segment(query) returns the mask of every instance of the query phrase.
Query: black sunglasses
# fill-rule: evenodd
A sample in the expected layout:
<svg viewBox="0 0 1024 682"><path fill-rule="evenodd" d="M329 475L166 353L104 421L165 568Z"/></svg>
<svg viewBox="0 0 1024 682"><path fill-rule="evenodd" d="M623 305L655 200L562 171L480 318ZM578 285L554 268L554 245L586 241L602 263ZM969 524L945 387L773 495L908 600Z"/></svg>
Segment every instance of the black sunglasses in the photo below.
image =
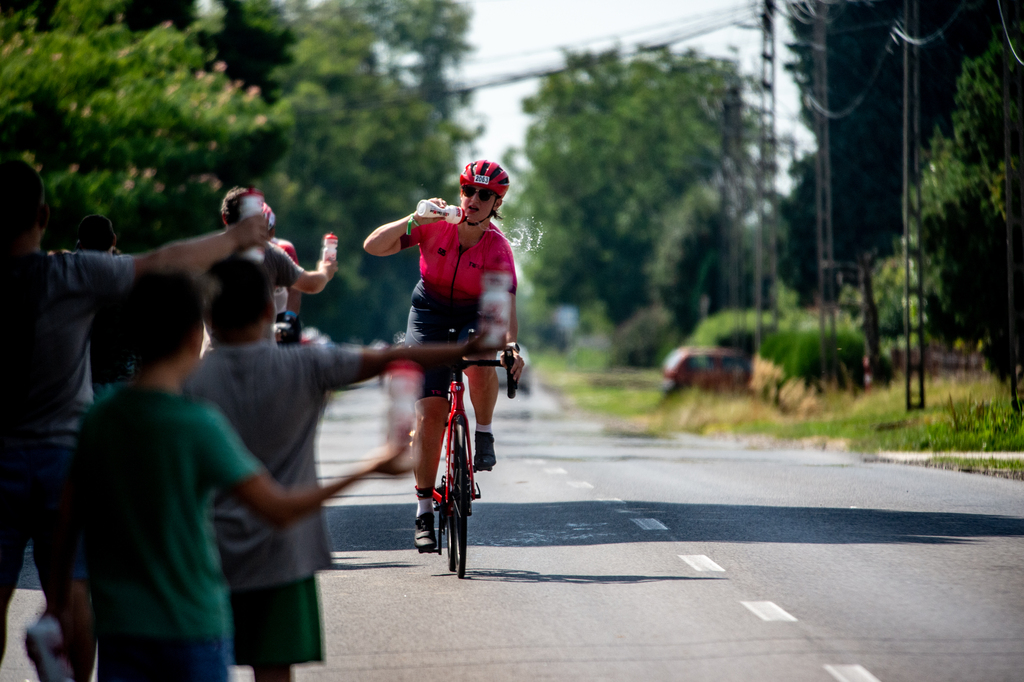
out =
<svg viewBox="0 0 1024 682"><path fill-rule="evenodd" d="M470 198L477 194L478 194L481 200L485 202L498 195L495 192L488 189L471 186L462 186L461 189L463 196Z"/></svg>

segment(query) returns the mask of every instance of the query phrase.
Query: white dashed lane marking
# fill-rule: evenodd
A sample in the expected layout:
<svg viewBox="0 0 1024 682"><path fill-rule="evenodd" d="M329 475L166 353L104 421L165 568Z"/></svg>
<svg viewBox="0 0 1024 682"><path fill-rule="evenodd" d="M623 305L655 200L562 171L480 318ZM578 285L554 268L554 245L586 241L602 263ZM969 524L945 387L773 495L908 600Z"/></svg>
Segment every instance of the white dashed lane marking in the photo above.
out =
<svg viewBox="0 0 1024 682"><path fill-rule="evenodd" d="M641 528L641 529L649 531L654 530L669 530L663 523L656 519L650 518L632 518L631 520Z"/></svg>
<svg viewBox="0 0 1024 682"><path fill-rule="evenodd" d="M679 555L680 558L695 570L700 571L705 571L724 572L724 569L708 557L704 555Z"/></svg>
<svg viewBox="0 0 1024 682"><path fill-rule="evenodd" d="M798 620L774 603L769 601L743 601L740 603L764 621L784 621L793 622Z"/></svg>
<svg viewBox="0 0 1024 682"><path fill-rule="evenodd" d="M587 482L583 481L568 481L567 484L571 487L581 489L593 489L593 485Z"/></svg>
<svg viewBox="0 0 1024 682"><path fill-rule="evenodd" d="M825 665L824 668L833 678L839 682L880 682L878 679L861 665Z"/></svg>
<svg viewBox="0 0 1024 682"><path fill-rule="evenodd" d="M617 498L598 498L597 501L609 503L624 503L623 499Z"/></svg>
<svg viewBox="0 0 1024 682"><path fill-rule="evenodd" d="M563 475L568 473L564 468L558 467L553 468L545 468L544 471L549 474L556 475Z"/></svg>

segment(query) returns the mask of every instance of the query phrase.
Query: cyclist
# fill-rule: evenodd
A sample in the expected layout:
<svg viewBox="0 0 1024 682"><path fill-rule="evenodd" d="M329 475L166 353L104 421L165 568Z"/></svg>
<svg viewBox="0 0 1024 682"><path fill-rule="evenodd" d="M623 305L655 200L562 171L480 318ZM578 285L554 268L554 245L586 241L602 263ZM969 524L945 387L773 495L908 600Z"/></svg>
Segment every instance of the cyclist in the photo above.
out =
<svg viewBox="0 0 1024 682"><path fill-rule="evenodd" d="M420 280L413 291L406 335L408 345L464 340L477 320L477 305L482 292L482 272L503 271L512 275L512 303L507 343L514 351L513 377L518 380L524 366L516 341L518 329L515 304L516 279L511 245L491 218L501 218L498 212L509 186L509 176L498 163L480 159L467 165L460 176L461 205L466 217L459 225L409 215L378 227L364 240L364 249L371 255L388 256L415 245L420 247ZM420 553L436 551L432 498L449 406L447 400L449 369L443 367L425 372L423 397L417 403L417 425L414 445L417 504L415 545ZM491 422L499 388L496 372L491 367L469 367L465 372L476 417L474 471L490 471L496 462ZM443 199L433 197L432 202L442 207L447 206ZM456 339L449 339L449 329L454 329Z"/></svg>

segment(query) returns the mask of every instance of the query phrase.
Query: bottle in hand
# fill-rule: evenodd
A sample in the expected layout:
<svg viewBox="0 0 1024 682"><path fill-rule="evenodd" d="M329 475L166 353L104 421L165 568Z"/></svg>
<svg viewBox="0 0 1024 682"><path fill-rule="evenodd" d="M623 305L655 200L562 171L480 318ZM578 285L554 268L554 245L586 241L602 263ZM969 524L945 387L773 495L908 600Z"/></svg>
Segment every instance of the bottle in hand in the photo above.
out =
<svg viewBox="0 0 1024 682"><path fill-rule="evenodd" d="M485 345L496 348L504 345L510 325L511 309L511 297L510 290L512 282L512 277L510 273L498 271L485 272L482 278L483 290L479 305L479 320L478 329L482 335Z"/></svg>
<svg viewBox="0 0 1024 682"><path fill-rule="evenodd" d="M422 397L423 373L419 365L410 361L395 361L388 364L386 370L389 404L385 437L391 445L407 446L412 438L416 422L416 401Z"/></svg>
<svg viewBox="0 0 1024 682"><path fill-rule="evenodd" d="M337 236L332 233L328 233L323 238L323 242L321 256L321 261L327 261L336 262L337 258L337 252L338 240Z"/></svg>
<svg viewBox="0 0 1024 682"><path fill-rule="evenodd" d="M447 222L453 224L460 224L465 218L465 214L461 207L453 206L441 207L427 200L422 200L418 203L415 215L418 218L423 218L442 219Z"/></svg>

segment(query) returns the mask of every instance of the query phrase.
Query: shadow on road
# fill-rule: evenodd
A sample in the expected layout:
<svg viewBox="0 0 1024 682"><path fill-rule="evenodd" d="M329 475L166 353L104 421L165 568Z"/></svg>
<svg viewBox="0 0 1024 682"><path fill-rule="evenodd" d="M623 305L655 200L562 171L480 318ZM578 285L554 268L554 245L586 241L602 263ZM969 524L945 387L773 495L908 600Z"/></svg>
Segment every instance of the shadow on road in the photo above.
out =
<svg viewBox="0 0 1024 682"><path fill-rule="evenodd" d="M865 509L630 502L617 503L588 501L526 504L478 503L470 520L469 541L470 545L504 547L580 546L640 542L716 542L836 544L953 544L991 537L1024 537L1024 518L978 514L897 511ZM326 510L332 548L336 551L384 551L412 548L414 505L360 505L331 507ZM653 519L665 526L666 530L645 530L635 520Z"/></svg>
<svg viewBox="0 0 1024 682"><path fill-rule="evenodd" d="M990 537L1024 537L1024 518L978 514L837 508L623 502L584 501L551 503L478 503L470 520L469 545L507 547L583 546L643 542L708 542L836 544L957 544ZM412 550L415 505L411 504L343 505L324 508L333 552ZM489 578L477 571L477 579L542 582L641 581L656 579L643 576L565 576L533 575L526 572L494 571ZM38 576L28 555L17 586L23 589L39 589ZM667 527L663 530L645 530L631 519L653 519ZM338 570L399 567L381 564L336 565Z"/></svg>
<svg viewBox="0 0 1024 682"><path fill-rule="evenodd" d="M670 581L719 580L724 578L712 577L670 576L614 575L571 575L543 574L531 571L518 570L484 569L475 568L465 574L467 579L478 581L521 583L595 584L635 584Z"/></svg>

